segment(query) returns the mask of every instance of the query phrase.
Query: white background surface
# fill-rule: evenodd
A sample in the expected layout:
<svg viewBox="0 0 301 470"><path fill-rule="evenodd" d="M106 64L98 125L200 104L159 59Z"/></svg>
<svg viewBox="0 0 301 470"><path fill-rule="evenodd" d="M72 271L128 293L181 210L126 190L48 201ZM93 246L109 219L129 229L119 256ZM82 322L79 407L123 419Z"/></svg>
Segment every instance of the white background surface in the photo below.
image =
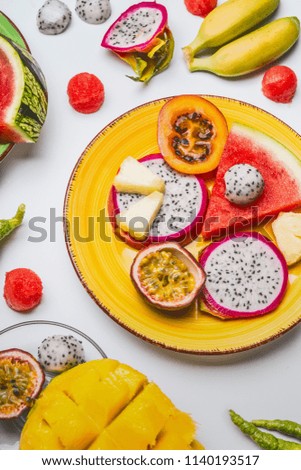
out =
<svg viewBox="0 0 301 470"><path fill-rule="evenodd" d="M28 219L37 216L49 218L50 208L55 208L58 215L62 215L65 192L69 177L81 153L93 137L109 122L131 108L153 99L183 93L215 94L243 100L259 106L281 118L301 134L300 111L301 91L297 92L292 104L282 105L267 100L261 93L262 72L238 80L226 80L207 73L190 74L186 68L181 49L193 39L202 20L186 12L183 0L160 0L168 9L170 27L174 34L176 45L174 58L168 70L156 77L146 87L125 77L131 70L109 52L99 46L104 33L113 20L135 0L111 0L113 14L106 24L94 26L84 23L74 12L75 0L65 0L73 13L72 24L66 32L57 36L41 35L36 26L36 14L43 0L0 0L0 10L10 17L21 30L46 77L49 93L49 108L47 120L37 145L17 145L0 166L0 218L10 217L20 202L27 204L26 222L0 248L0 290L4 282L5 272L18 267L29 267L40 275L44 284L44 296L42 304L28 315L12 312L0 297L0 329L25 320L43 319L60 321L77 327L97 341L109 356L127 363L144 372L166 392L178 407L190 413L198 424L198 437L207 449L256 449L255 445L239 432L230 421L227 409L232 408L247 419L265 417L301 420L300 385L301 325L297 327L283 337L263 347L239 354L221 357L198 357L167 351L144 342L124 330L102 312L88 295L80 283L69 259L64 240L62 224L58 222L55 242L34 243L27 241L29 234ZM75 74L84 71L97 74L105 84L106 100L100 111L90 115L78 114L69 106L66 91L68 80ZM282 0L281 5L274 17L295 15L301 17L301 2L297 0ZM279 62L293 68L301 80L300 43Z"/></svg>

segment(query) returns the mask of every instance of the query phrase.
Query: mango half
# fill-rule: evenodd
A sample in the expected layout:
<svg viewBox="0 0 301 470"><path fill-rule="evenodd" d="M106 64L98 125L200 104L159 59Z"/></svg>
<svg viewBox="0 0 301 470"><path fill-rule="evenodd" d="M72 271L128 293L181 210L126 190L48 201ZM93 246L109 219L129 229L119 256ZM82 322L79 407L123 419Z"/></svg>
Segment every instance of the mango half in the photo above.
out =
<svg viewBox="0 0 301 470"><path fill-rule="evenodd" d="M53 379L44 390L29 413L21 435L20 449L27 450L82 450L86 449L103 450L146 450L151 449L180 450L203 449L203 447L195 438L196 427L190 416L178 410L157 385L147 380L146 376L130 367L112 359L102 359L88 362L77 366Z"/></svg>

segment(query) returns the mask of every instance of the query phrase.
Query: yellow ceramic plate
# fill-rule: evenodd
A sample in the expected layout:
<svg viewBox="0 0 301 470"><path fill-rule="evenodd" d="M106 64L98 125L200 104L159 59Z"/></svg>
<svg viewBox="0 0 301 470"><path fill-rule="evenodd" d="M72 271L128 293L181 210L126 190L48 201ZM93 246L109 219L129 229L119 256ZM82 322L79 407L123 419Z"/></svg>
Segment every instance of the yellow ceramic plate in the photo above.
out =
<svg viewBox="0 0 301 470"><path fill-rule="evenodd" d="M113 179L121 163L126 156L130 155L138 159L148 154L159 152L157 141L157 124L158 114L166 99L161 99L138 107L121 116L100 132L88 146L80 158L73 172L67 191L65 205L66 222L65 227L67 244L71 259L81 281L89 293L103 310L113 319L129 331L146 340L166 348L188 353L203 354L220 354L236 352L252 348L276 338L301 321L301 310L299 297L301 290L301 266L296 267L290 271L290 284L284 300L276 311L258 318L239 320L222 320L197 310L196 305L184 316L161 313L148 305L134 289L129 274L130 265L136 252L114 236L110 222L104 222L104 216L108 217L107 202ZM251 105L222 97L205 96L222 110L230 126L233 121L251 126L277 139L281 138L281 143L297 155L301 155L301 137L277 118ZM199 240L187 247L195 256L202 245Z"/></svg>

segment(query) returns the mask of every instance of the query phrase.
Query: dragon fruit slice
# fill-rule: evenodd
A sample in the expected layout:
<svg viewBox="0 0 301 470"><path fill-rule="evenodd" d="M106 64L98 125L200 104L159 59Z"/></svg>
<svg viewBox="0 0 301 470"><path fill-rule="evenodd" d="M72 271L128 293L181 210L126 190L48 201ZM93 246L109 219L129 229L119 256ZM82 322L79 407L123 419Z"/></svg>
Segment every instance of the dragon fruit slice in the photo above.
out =
<svg viewBox="0 0 301 470"><path fill-rule="evenodd" d="M155 154L144 157L138 161L142 163L155 174L161 177L165 183L165 191L163 203L159 212L152 225L148 238L142 242L138 242L125 234L118 231L116 220L117 214L127 209L134 203L145 196L141 195L125 193L118 193L113 185L109 201L109 211L113 226L117 233L131 246L139 249L144 246L154 243L159 243L173 241L179 242L183 246L185 246L197 237L201 231L203 219L206 210L208 197L206 185L202 179L198 176L180 174L166 164L161 154Z"/></svg>
<svg viewBox="0 0 301 470"><path fill-rule="evenodd" d="M241 232L209 245L201 254L199 261L206 274L206 283L203 292L204 310L208 309L210 313L226 319L247 318L265 314L276 309L283 298L286 290L288 279L288 269L283 255L273 243L259 233L255 232Z"/></svg>
<svg viewBox="0 0 301 470"><path fill-rule="evenodd" d="M128 8L111 26L104 36L100 46L111 50L132 67L137 76L131 78L138 81L147 82L155 75L167 68L173 56L174 44L173 36L167 25L168 16L166 8L162 5L155 2L142 2Z"/></svg>

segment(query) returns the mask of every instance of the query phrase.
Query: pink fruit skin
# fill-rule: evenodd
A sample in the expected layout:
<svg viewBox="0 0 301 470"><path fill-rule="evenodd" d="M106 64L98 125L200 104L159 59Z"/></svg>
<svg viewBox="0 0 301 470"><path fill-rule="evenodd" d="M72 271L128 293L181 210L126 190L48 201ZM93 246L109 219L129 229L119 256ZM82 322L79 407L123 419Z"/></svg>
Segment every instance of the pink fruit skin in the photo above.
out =
<svg viewBox="0 0 301 470"><path fill-rule="evenodd" d="M123 13L119 17L111 26L105 34L102 40L101 45L102 47L110 49L113 51L120 52L142 51L148 48L153 39L159 35L164 29L167 24L168 16L166 8L162 5L155 2L141 2L130 7ZM117 24L123 20L132 12L133 12L142 8L152 8L161 11L162 15L162 19L160 24L157 30L153 35L147 42L137 45L130 46L126 47L121 47L111 46L108 41L108 37L109 37L116 24Z"/></svg>
<svg viewBox="0 0 301 470"><path fill-rule="evenodd" d="M294 97L297 87L297 77L294 71L288 67L279 65L270 68L264 75L262 82L262 90L264 95L271 100L280 103L290 103Z"/></svg>
<svg viewBox="0 0 301 470"><path fill-rule="evenodd" d="M229 236L218 242L214 242L204 249L199 258L199 262L206 273L206 262L210 254L220 245L229 240L237 238L252 237L261 241L267 245L276 255L281 262L283 274L283 283L279 293L272 303L263 309L251 312L240 312L229 309L219 305L216 302L208 291L205 284L202 294L203 299L206 305L212 312L212 313L225 319L250 318L268 313L276 309L280 303L286 291L288 280L288 271L286 262L282 254L276 246L269 240L258 232L242 232Z"/></svg>
<svg viewBox="0 0 301 470"><path fill-rule="evenodd" d="M192 223L192 224L186 227L180 231L166 236L156 236L150 237L143 243L145 247L146 246L153 243L161 243L171 241L180 242L183 246L190 242L198 236L201 232L202 224L207 206L208 200L208 193L207 188L204 182L199 175L195 175L196 178L200 186L203 197L201 206L198 213ZM112 195L115 217L120 211L118 206L117 197L117 192L114 186L112 189ZM161 154L152 154L142 158L138 162L143 162L151 160L160 159L164 160Z"/></svg>

